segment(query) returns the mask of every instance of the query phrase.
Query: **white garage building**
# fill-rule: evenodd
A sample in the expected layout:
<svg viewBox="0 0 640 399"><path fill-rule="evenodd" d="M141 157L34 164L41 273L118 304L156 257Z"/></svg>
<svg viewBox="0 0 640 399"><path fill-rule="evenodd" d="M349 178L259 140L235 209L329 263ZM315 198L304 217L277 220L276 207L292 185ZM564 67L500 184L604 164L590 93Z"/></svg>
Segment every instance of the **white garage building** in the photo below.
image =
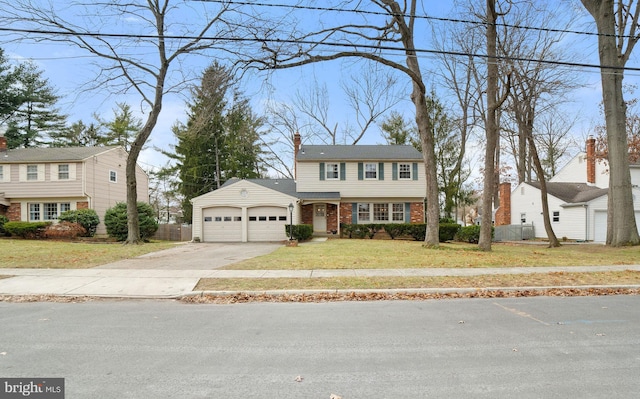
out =
<svg viewBox="0 0 640 399"><path fill-rule="evenodd" d="M293 204L297 209L297 200L294 181L290 179L264 179L246 180L232 179L226 183L219 189L192 199L193 209L193 239L205 242L238 242L261 241L280 241L288 239L285 227L291 223L297 224L296 210L291 216L289 210L289 204Z"/></svg>

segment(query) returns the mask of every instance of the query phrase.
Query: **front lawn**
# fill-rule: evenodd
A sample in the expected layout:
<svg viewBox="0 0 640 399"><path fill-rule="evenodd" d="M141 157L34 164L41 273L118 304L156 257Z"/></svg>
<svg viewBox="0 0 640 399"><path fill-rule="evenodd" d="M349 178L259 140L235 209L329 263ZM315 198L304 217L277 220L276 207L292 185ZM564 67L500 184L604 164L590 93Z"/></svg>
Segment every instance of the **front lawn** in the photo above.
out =
<svg viewBox="0 0 640 399"><path fill-rule="evenodd" d="M409 268L468 268L532 266L582 266L605 265L627 265L640 263L640 247L612 248L597 244L568 244L558 248L548 248L544 245L528 243L519 244L493 243L491 252L479 251L477 245L454 243L444 243L437 249L430 249L422 246L422 242L398 240L384 240L330 239L325 242L304 244L297 247L283 247L270 254L227 266L225 269L242 270L267 270L290 269L300 270L319 269L364 269Z"/></svg>
<svg viewBox="0 0 640 399"><path fill-rule="evenodd" d="M47 240L0 239L0 268L34 268L73 269L88 268L125 259L132 258L148 253L175 247L175 242L158 241L139 245L123 245L119 243L100 243L72 242Z"/></svg>

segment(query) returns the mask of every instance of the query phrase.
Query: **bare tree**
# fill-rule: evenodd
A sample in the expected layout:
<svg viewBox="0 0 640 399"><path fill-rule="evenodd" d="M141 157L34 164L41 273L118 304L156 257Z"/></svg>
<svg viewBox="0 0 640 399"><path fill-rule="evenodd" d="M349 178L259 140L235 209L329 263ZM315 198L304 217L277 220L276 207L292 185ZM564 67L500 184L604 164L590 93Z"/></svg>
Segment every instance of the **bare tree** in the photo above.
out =
<svg viewBox="0 0 640 399"><path fill-rule="evenodd" d="M560 166L567 157L572 155L569 150L572 145L574 140L570 137L571 132L577 118L577 115L568 118L567 115L561 112L557 108L543 114L536 125L534 135L538 151L541 156L540 160L544 170L545 177L548 179L556 175L559 170Z"/></svg>
<svg viewBox="0 0 640 399"><path fill-rule="evenodd" d="M182 56L213 51L229 51L228 40L235 38L238 31L237 26L248 23L233 20L244 17L232 3L185 3L172 0L111 0L107 2L48 2L38 3L28 0L0 0L0 7L4 10L2 20L5 28L11 27L17 32L24 32L23 40L60 42L73 45L96 57L97 78L88 85L89 89L109 89L115 94L124 94L132 92L138 95L147 118L131 145L126 164L128 235L126 243L133 244L140 242L137 206L137 184L135 174L136 165L140 152L154 129L162 109L164 94L178 90L185 82L184 69L170 69L173 64L180 64ZM129 20L137 23L129 25ZM118 32L132 32L112 34Z"/></svg>
<svg viewBox="0 0 640 399"><path fill-rule="evenodd" d="M376 13L354 13L362 22L337 23L333 26L323 27L313 32L296 32L285 40L275 37L263 43L263 58L253 59L248 63L262 69L275 69L290 68L317 62L329 61L344 58L352 58L368 60L394 69L410 78L412 86L411 99L415 107L416 120L422 145L427 185L427 222L425 246L438 246L439 203L434 152L434 142L430 119L426 105L426 90L415 46L417 0L394 1L390 0L373 0L366 2L353 0L336 2L343 8L358 11L366 11L367 4L375 8ZM396 55L383 54L382 47L387 46L396 47L402 45L404 62ZM330 52L323 51L322 44L343 43L348 44L349 49ZM325 6L329 9L335 4L329 3Z"/></svg>
<svg viewBox="0 0 640 399"><path fill-rule="evenodd" d="M640 238L635 220L631 180L629 165L629 151L626 128L626 104L623 97L623 86L624 68L639 37L640 8L636 1L592 0L581 0L583 5L594 19L598 34L598 46L601 69L601 77L609 158L610 177L608 197L607 244L612 246L635 245L640 244Z"/></svg>

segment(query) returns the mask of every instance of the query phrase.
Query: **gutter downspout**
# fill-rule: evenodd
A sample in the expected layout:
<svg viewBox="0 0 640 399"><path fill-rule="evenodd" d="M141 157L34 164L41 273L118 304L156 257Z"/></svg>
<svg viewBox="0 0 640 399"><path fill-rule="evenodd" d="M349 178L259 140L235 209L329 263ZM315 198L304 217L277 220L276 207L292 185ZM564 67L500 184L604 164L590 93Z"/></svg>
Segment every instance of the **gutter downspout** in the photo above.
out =
<svg viewBox="0 0 640 399"><path fill-rule="evenodd" d="M585 242L588 242L589 228L589 219L588 208L588 204L584 204L583 206L585 210Z"/></svg>

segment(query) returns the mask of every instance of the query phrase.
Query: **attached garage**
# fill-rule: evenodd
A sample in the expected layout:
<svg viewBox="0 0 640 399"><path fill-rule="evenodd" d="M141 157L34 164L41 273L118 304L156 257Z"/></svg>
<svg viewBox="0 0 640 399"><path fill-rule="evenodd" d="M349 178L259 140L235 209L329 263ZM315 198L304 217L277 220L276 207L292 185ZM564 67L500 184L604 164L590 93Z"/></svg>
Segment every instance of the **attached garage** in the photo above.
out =
<svg viewBox="0 0 640 399"><path fill-rule="evenodd" d="M262 207L248 208L248 241L279 241L287 239L285 228L289 221L287 208L267 206Z"/></svg>
<svg viewBox="0 0 640 399"><path fill-rule="evenodd" d="M193 209L193 239L208 242L284 241L288 238L285 228L291 222L288 208L289 204L294 204L293 224L298 223L298 200L295 189L295 181L286 179L278 180L261 179L243 180L232 179L219 189L192 199Z"/></svg>
<svg viewBox="0 0 640 399"><path fill-rule="evenodd" d="M607 210L601 210L595 211L594 220L594 242L606 242L607 230ZM640 228L640 211L635 211L636 226Z"/></svg>
<svg viewBox="0 0 640 399"><path fill-rule="evenodd" d="M202 240L209 242L237 242L242 240L242 208L224 207L209 207L202 210L203 218L203 235Z"/></svg>

